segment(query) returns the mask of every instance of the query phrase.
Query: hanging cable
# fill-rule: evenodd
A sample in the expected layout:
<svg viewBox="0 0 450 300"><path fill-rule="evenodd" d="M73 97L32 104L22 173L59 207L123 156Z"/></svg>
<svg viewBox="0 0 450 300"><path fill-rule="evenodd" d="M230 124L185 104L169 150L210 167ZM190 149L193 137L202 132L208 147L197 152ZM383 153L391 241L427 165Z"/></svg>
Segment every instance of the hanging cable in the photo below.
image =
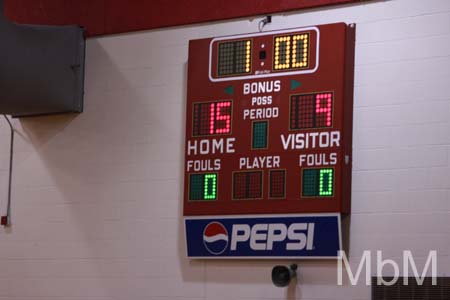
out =
<svg viewBox="0 0 450 300"><path fill-rule="evenodd" d="M7 211L6 216L2 216L1 219L1 225L6 226L10 226L11 224L11 202L12 180L13 164L14 142L14 129L12 124L9 118L5 115L3 115L7 122L8 122L10 129L10 150L9 171L9 175L8 190L7 207Z"/></svg>
<svg viewBox="0 0 450 300"><path fill-rule="evenodd" d="M269 16L266 16L265 18L260 21L259 20L258 26L259 32L263 32L262 31L265 25L268 25L266 24L271 23L271 18L273 17Z"/></svg>

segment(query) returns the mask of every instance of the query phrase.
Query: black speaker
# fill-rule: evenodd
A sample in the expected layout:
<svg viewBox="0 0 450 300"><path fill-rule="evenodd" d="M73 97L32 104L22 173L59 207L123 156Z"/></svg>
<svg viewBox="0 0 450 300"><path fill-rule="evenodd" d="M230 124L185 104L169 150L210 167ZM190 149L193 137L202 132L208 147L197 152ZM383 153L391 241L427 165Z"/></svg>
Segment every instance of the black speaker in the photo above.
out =
<svg viewBox="0 0 450 300"><path fill-rule="evenodd" d="M18 117L64 113L79 113L83 111L85 52L85 45L84 30L76 25L68 26L19 25L8 21L4 14L4 0L0 0L0 34L1 38L0 57L0 114L7 114Z"/></svg>
<svg viewBox="0 0 450 300"><path fill-rule="evenodd" d="M289 266L290 267L280 265L276 266L272 269L272 273L271 276L273 284L278 287L284 287L288 286L291 280L297 276L296 272L297 270L297 264L293 264Z"/></svg>

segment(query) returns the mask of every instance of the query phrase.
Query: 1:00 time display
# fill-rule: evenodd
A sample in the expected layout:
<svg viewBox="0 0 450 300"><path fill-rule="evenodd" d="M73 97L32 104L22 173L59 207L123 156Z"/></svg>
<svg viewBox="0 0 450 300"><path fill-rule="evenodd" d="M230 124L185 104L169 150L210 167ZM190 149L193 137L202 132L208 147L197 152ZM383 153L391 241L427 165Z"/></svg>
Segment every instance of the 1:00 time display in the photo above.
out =
<svg viewBox="0 0 450 300"><path fill-rule="evenodd" d="M217 76L222 77L227 77L235 75L243 75L252 73L252 66L254 47L259 47L259 55L255 55L261 62L262 67L266 58L266 48L262 45L254 45L251 38L232 41L219 42L217 49ZM310 33L302 33L300 34L282 35L274 36L272 54L272 71L296 70L308 68L310 44Z"/></svg>

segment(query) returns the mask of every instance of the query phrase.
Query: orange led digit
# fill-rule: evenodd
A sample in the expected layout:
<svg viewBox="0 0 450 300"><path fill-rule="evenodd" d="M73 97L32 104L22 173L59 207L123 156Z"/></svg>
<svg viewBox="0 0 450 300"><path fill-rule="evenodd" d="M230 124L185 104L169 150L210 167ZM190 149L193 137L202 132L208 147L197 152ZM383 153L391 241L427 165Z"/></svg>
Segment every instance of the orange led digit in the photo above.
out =
<svg viewBox="0 0 450 300"><path fill-rule="evenodd" d="M274 51L274 70L279 70L296 69L308 67L309 36L306 32L305 34L301 34L286 36L279 36L275 38Z"/></svg>
<svg viewBox="0 0 450 300"><path fill-rule="evenodd" d="M295 35L292 37L293 41L292 62L292 68L302 68L307 66L308 58L308 34L303 34L299 35Z"/></svg>
<svg viewBox="0 0 450 300"><path fill-rule="evenodd" d="M252 49L250 40L238 40L240 41L223 42L218 45L218 76L230 76L232 75L249 73L251 70L251 55Z"/></svg>

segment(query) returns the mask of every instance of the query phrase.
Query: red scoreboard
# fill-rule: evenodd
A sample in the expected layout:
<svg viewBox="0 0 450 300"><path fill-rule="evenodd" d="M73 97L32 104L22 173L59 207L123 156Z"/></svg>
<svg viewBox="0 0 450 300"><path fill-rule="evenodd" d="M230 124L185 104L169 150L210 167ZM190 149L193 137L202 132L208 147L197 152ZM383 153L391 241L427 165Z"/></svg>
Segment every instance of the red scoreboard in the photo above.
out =
<svg viewBox="0 0 450 300"><path fill-rule="evenodd" d="M352 145L352 123L355 26L339 23L325 25L197 40L190 41L189 50L186 122L184 192L184 216L276 214L350 213Z"/></svg>

